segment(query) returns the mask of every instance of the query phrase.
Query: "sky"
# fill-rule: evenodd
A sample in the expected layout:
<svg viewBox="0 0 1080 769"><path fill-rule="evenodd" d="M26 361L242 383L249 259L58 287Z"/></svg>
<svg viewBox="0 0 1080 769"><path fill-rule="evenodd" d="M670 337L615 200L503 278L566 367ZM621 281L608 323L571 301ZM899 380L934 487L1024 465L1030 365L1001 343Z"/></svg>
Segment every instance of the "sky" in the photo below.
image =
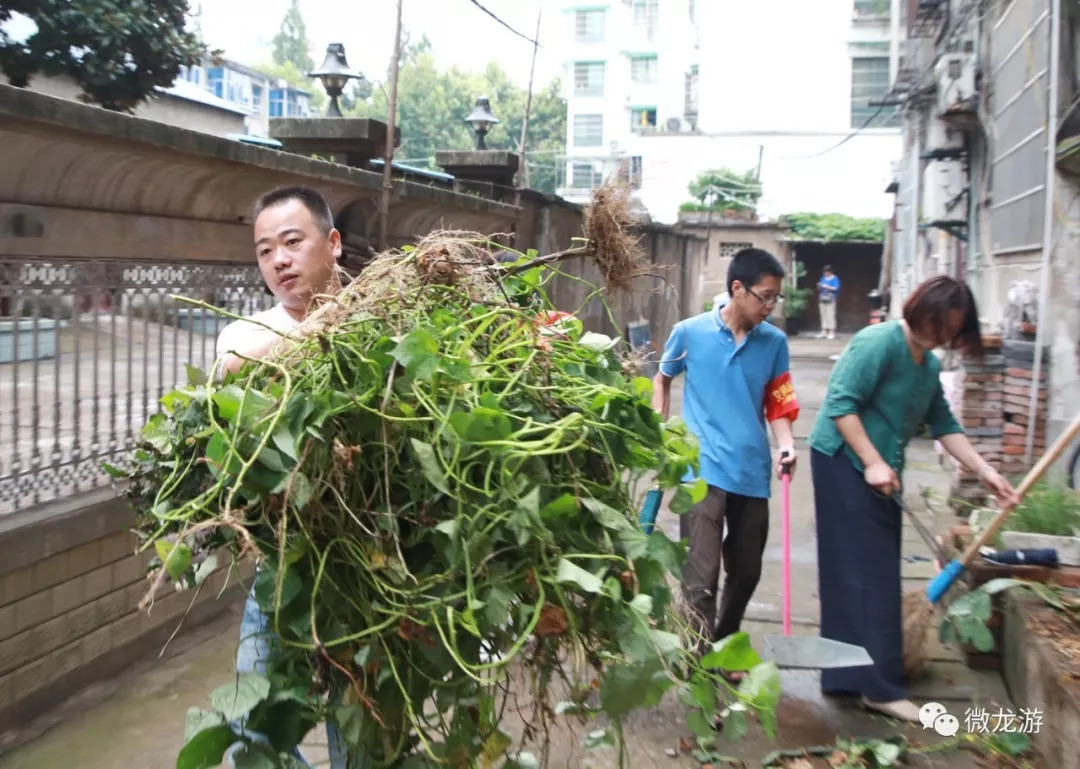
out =
<svg viewBox="0 0 1080 769"><path fill-rule="evenodd" d="M469 0L403 0L403 29L415 40L425 33L432 42L433 52L440 66L456 65L469 70L481 71L491 59L499 62L515 81L525 88L528 83L533 46L500 25ZM383 79L393 52L397 0L300 0L299 5L306 23L312 58L320 66L328 43L343 42L350 66L375 82ZM291 0L189 0L193 11L201 7L201 24L204 38L211 48L223 48L226 57L251 66L270 62L272 42ZM553 35L560 11L553 0L479 0L488 9L531 38L535 32L538 9L543 6L540 44L545 45L545 33ZM559 74L561 65L558 53L553 46L538 49L535 80L539 88Z"/></svg>

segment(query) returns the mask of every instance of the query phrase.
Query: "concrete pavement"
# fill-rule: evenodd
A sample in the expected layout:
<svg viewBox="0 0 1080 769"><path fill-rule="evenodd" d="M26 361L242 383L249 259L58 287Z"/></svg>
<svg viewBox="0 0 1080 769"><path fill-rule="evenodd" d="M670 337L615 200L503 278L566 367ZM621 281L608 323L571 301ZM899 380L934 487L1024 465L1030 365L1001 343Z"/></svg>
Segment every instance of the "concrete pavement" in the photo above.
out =
<svg viewBox="0 0 1080 769"><path fill-rule="evenodd" d="M86 693L23 736L40 735L9 755L0 755L0 766L12 769L49 769L76 766L86 769L147 769L173 766L182 740L185 709L204 705L207 695L230 675L240 616L233 612L208 627L173 642L168 659L142 661L122 677ZM718 751L755 768L770 750L826 744L844 737L885 737L899 732L918 742L931 743L941 738L918 727L905 727L846 703L821 698L816 671L784 671L779 738L772 742L755 726L746 737L736 742L721 734ZM794 633L817 634L818 606L812 491L804 444L823 399L833 356L841 350L845 340L828 341L792 339L793 370L803 411L796 428L801 463L794 478L792 492L792 568ZM998 674L970 671L954 653L937 648L930 674L912 688L917 699L941 701L963 723L966 708L977 702L981 707L1011 706ZM669 755L689 733L683 725L684 711L671 697L655 710L632 715L626 730L631 766L695 767L698 763L687 755ZM779 495L774 502L763 578L750 607L746 626L759 649L762 634L781 634ZM945 531L952 521L931 519L918 494L919 485L931 486L942 500L949 485L929 441L912 446L905 483L911 505L938 531ZM579 747L585 735L561 727L552 754L552 767L616 767L618 758L610 750L584 751ZM914 757L911 766L976 767L971 754L946 753ZM905 585L922 585L933 573L927 561L913 560L904 564ZM928 551L908 523L904 535L905 557L925 557ZM657 522L672 536L678 537L678 518L665 509ZM314 761L325 760L325 749L315 743L304 753ZM312 743L325 742L321 728L312 732ZM673 409L678 407L681 392L674 392Z"/></svg>

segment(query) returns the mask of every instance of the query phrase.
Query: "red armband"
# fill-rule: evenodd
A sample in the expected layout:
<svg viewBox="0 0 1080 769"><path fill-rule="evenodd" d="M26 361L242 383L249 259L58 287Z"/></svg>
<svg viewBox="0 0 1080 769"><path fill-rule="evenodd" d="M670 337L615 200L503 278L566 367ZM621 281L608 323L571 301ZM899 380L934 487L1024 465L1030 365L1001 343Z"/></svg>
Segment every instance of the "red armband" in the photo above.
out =
<svg viewBox="0 0 1080 769"><path fill-rule="evenodd" d="M798 416L800 408L794 388L790 372L786 372L768 383L766 388L765 409L766 419L771 422L785 417L795 421Z"/></svg>

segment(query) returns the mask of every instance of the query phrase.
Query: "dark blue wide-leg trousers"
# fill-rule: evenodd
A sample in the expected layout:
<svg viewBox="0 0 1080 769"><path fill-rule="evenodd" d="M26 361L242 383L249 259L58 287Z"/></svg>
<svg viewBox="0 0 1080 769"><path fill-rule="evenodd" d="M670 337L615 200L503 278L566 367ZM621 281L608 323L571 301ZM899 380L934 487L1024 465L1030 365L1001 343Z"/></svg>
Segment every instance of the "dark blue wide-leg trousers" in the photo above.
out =
<svg viewBox="0 0 1080 769"><path fill-rule="evenodd" d="M842 449L832 457L812 449L811 466L815 496L821 626L821 636L866 648L875 665L822 670L822 692L833 695L861 695L873 701L887 702L908 698L903 657L901 566L902 511L895 501L887 499L868 485Z"/></svg>

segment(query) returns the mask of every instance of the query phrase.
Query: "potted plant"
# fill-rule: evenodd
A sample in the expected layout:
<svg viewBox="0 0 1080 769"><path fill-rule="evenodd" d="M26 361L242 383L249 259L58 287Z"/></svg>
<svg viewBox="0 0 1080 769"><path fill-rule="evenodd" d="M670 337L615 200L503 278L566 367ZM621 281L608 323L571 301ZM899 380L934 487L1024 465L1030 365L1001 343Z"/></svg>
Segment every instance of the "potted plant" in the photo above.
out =
<svg viewBox="0 0 1080 769"><path fill-rule="evenodd" d="M791 282L785 293L787 295L783 305L783 311L785 319L785 327L789 335L797 335L804 325L804 316L813 290L806 288L798 287L799 280L805 276L807 271L803 262L795 259Z"/></svg>

